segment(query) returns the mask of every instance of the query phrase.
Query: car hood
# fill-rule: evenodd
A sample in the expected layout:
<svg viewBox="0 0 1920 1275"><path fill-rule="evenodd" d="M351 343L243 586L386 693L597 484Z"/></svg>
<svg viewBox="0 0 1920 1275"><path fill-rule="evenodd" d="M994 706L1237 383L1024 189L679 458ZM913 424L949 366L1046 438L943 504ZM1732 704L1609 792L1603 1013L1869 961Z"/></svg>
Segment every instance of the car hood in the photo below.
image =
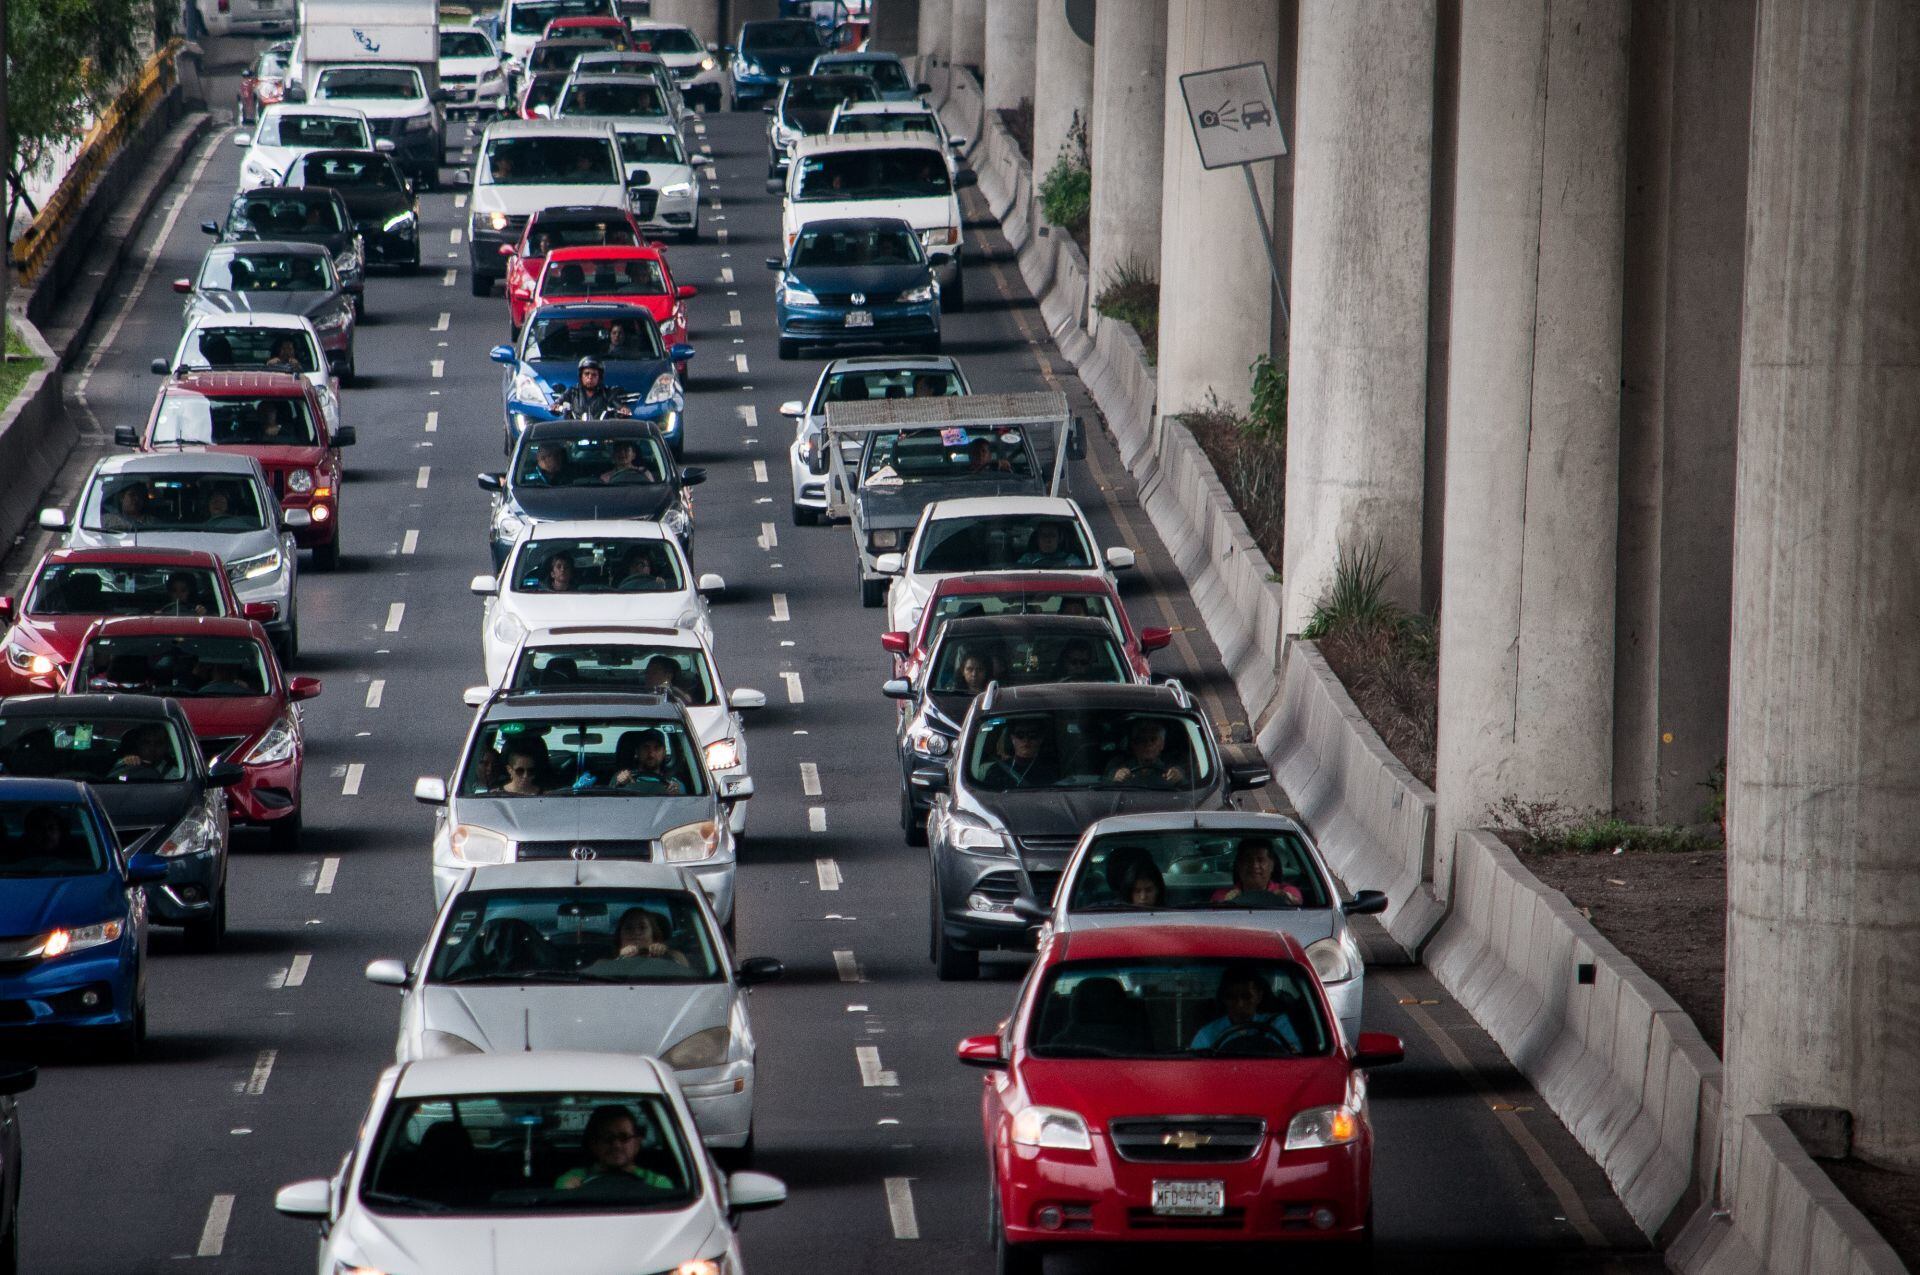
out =
<svg viewBox="0 0 1920 1275"><path fill-rule="evenodd" d="M369 120L412 118L429 115L430 105L424 99L364 99L356 98L349 101L333 100L332 105L349 105L365 114Z"/></svg>
<svg viewBox="0 0 1920 1275"><path fill-rule="evenodd" d="M206 551L230 561L260 554L280 546L279 533L264 528L244 531L220 532L199 532L180 530L137 532L121 532L82 527L72 534L68 542L71 547L107 547L134 546Z"/></svg>
<svg viewBox="0 0 1920 1275"><path fill-rule="evenodd" d="M60 615L22 619L11 631L11 638L25 648L47 654L63 666L74 658L87 631L101 616L79 615Z"/></svg>
<svg viewBox="0 0 1920 1275"><path fill-rule="evenodd" d="M915 231L948 227L952 222L953 195L945 194L906 198L881 197L861 199L806 200L791 203L792 214L798 227L829 219L889 217L906 221Z"/></svg>
<svg viewBox="0 0 1920 1275"><path fill-rule="evenodd" d="M1045 1060L1028 1057L1021 1065L1021 1076L1031 1102L1079 1112L1092 1126L1103 1129L1112 1118L1166 1116L1257 1115L1266 1119L1271 1136L1284 1136L1287 1122L1302 1108L1341 1102L1344 1091L1337 1064L1326 1058L1295 1060L1232 1058L1177 1060ZM1116 1083L1116 1069L1124 1075L1124 1083Z"/></svg>
<svg viewBox="0 0 1920 1275"><path fill-rule="evenodd" d="M528 1048L596 1051L660 1056L692 1033L728 1023L730 1006L726 982L706 984L463 985L430 985L424 989L422 1025L427 1029L448 1032L468 1040L487 1052L507 1052Z"/></svg>
<svg viewBox="0 0 1920 1275"><path fill-rule="evenodd" d="M457 821L492 829L514 840L608 839L652 841L673 828L713 817L714 803L712 796L667 797L635 795L623 797L587 796L504 798L481 796L459 798Z"/></svg>
<svg viewBox="0 0 1920 1275"><path fill-rule="evenodd" d="M969 788L970 799L1001 822L1004 827L1019 837L1077 837L1094 821L1114 815L1217 808L1221 804L1217 788L1211 785L1201 788L1199 801L1189 790L1101 789L1044 789L1036 791L989 792Z"/></svg>
<svg viewBox="0 0 1920 1275"><path fill-rule="evenodd" d="M543 521L573 521L603 519L636 520L657 520L673 499L673 487L666 483L634 483L568 487L514 486L512 493L513 500L526 514Z"/></svg>
<svg viewBox="0 0 1920 1275"><path fill-rule="evenodd" d="M103 871L82 876L33 878L0 878L0 935L23 938L53 929L94 924L107 919L125 917L127 910L126 896L115 877Z"/></svg>
<svg viewBox="0 0 1920 1275"><path fill-rule="evenodd" d="M694 596L686 592L632 592L596 593L568 595L515 594L515 612L529 629L589 624L666 622L676 627L692 627L698 620L698 609Z"/></svg>
<svg viewBox="0 0 1920 1275"><path fill-rule="evenodd" d="M329 292L246 292L219 290L202 290L194 293L192 303L197 311L213 314L248 314L253 313L297 316L310 318L325 311L335 302L336 294Z"/></svg>
<svg viewBox="0 0 1920 1275"><path fill-rule="evenodd" d="M313 445L240 445L226 444L214 449L221 452L248 455L257 459L270 474L276 471L316 467L324 465L328 458L328 449Z"/></svg>
<svg viewBox="0 0 1920 1275"><path fill-rule="evenodd" d="M603 367L604 384L612 388L645 394L662 374L672 370L672 364L664 358L641 360L608 360ZM578 377L577 361L569 359L549 359L523 362L522 367L549 389L558 384L571 386Z"/></svg>
<svg viewBox="0 0 1920 1275"><path fill-rule="evenodd" d="M267 728L281 713L280 701L270 696L198 696L178 699L196 737L250 737Z"/></svg>
<svg viewBox="0 0 1920 1275"><path fill-rule="evenodd" d="M347 1237L359 1261L384 1270L401 1270L423 1274L555 1269L555 1256L564 1252L567 1275L625 1275L654 1270L672 1271L683 1261L717 1252L725 1243L712 1209L703 1202L672 1212L545 1214L523 1217L497 1215L456 1218L398 1214L375 1216L362 1207L353 1209L347 1221Z"/></svg>
<svg viewBox="0 0 1920 1275"><path fill-rule="evenodd" d="M482 213L497 211L516 216L527 216L548 207L568 205L626 206L627 196L624 186L618 183L593 181L581 183L538 183L506 185L476 185L473 189L471 208L476 217Z"/></svg>
<svg viewBox="0 0 1920 1275"><path fill-rule="evenodd" d="M889 300L906 290L925 285L930 277L928 267L923 264L902 265L832 266L801 267L787 273L790 281L816 293L864 292L875 301Z"/></svg>
<svg viewBox="0 0 1920 1275"><path fill-rule="evenodd" d="M857 495L861 526L870 529L915 527L926 506L936 501L975 497L1010 496L1038 496L1048 494L1044 480L1037 476L1020 477L1009 474L1001 477L970 476L950 481L916 481L897 484L861 486Z"/></svg>
<svg viewBox="0 0 1920 1275"><path fill-rule="evenodd" d="M351 188L338 190L356 223L372 220L383 221L398 213L411 210L412 205L410 198L402 192L379 188Z"/></svg>
<svg viewBox="0 0 1920 1275"><path fill-rule="evenodd" d="M101 781L89 785L107 813L112 824L125 843L129 831L141 831L163 825L171 829L197 801L198 786L190 782L128 783Z"/></svg>
<svg viewBox="0 0 1920 1275"><path fill-rule="evenodd" d="M497 77L503 73L503 66L495 58L483 56L467 57L444 57L439 60L440 75L476 75L482 79Z"/></svg>

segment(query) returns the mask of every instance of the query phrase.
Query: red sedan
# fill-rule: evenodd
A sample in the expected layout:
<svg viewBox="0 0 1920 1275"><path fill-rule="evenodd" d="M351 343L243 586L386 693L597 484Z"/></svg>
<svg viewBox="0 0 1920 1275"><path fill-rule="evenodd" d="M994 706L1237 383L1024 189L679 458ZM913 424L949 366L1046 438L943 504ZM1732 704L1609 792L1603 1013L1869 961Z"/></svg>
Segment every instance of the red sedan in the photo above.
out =
<svg viewBox="0 0 1920 1275"><path fill-rule="evenodd" d="M548 252L561 248L611 246L639 246L647 243L644 232L628 210L610 206L554 206L531 215L517 245L501 245L500 254L509 258L506 276L506 287L512 332L516 337L533 307L534 296Z"/></svg>
<svg viewBox="0 0 1920 1275"><path fill-rule="evenodd" d="M1257 1243L1319 1250L1370 1246L1372 1133L1364 1068L1401 1061L1402 1042L1390 1034L1365 1032L1350 1046L1299 943L1279 932L1188 926L1151 926L1075 931L1046 943L1002 1034L968 1037L957 1048L961 1063L986 1069L981 1102L992 1195L990 1228L1002 1272L1038 1272L1043 1249L1103 1243Z"/></svg>
<svg viewBox="0 0 1920 1275"><path fill-rule="evenodd" d="M894 677L914 679L942 624L955 617L1028 613L1043 614L1081 614L1109 620L1117 628L1136 676L1149 677L1148 655L1171 644L1172 630L1162 627L1135 628L1111 581L1100 577L1058 574L997 574L953 576L939 581L914 630L884 632L881 636L882 648L896 656Z"/></svg>
<svg viewBox="0 0 1920 1275"><path fill-rule="evenodd" d="M205 551L131 547L54 549L40 560L20 599L0 595L0 623L11 624L5 640L5 661L0 666L0 697L59 691L86 633L97 621L115 616L196 615L272 620L276 609L272 603L239 603L218 557Z"/></svg>
<svg viewBox="0 0 1920 1275"><path fill-rule="evenodd" d="M689 326L683 301L697 295L697 286L675 284L664 253L658 246L627 246L557 248L548 255L534 293L533 307L556 302L602 301L632 304L645 308L658 324L664 346L688 341Z"/></svg>
<svg viewBox="0 0 1920 1275"><path fill-rule="evenodd" d="M622 19L611 14L589 15L562 16L549 22L542 38L546 40L581 38L604 39L621 51L633 51L633 42L630 30Z"/></svg>
<svg viewBox="0 0 1920 1275"><path fill-rule="evenodd" d="M165 385L157 396L144 432L136 437L132 426L116 427L116 442L150 452L193 446L253 455L261 462L284 509L306 509L311 523L295 529L296 543L313 551L316 569L333 570L339 560L342 467L339 449L356 441L352 426L330 427L320 393L308 379L286 372L204 372L182 374Z"/></svg>
<svg viewBox="0 0 1920 1275"><path fill-rule="evenodd" d="M304 761L303 731L298 703L320 694L320 679L306 676L285 677L262 625L246 618L113 618L97 623L87 634L63 689L68 692L110 692L161 695L179 700L206 759L224 758L240 765L245 775L227 791L232 821L267 828L275 849L297 848L301 825L301 784Z"/></svg>

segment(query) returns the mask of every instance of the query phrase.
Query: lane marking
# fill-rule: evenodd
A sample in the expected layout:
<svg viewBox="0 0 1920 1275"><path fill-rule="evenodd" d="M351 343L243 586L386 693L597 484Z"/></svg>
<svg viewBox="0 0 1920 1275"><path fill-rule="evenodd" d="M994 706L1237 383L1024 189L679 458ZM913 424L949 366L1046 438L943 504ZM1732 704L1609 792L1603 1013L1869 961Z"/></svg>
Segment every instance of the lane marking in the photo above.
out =
<svg viewBox="0 0 1920 1275"><path fill-rule="evenodd" d="M455 228L450 231L450 243L457 246L463 242L463 232L460 228Z"/></svg>
<svg viewBox="0 0 1920 1275"><path fill-rule="evenodd" d="M444 377L444 371L445 361L440 359L430 360L431 377L435 379L440 379Z"/></svg>
<svg viewBox="0 0 1920 1275"><path fill-rule="evenodd" d="M196 1252L197 1257L218 1257L222 1254L226 1232L230 1222L235 1198L233 1194L215 1194L212 1199Z"/></svg>
<svg viewBox="0 0 1920 1275"><path fill-rule="evenodd" d="M356 762L347 766L343 783L342 796L357 796L360 790L365 768L364 764Z"/></svg>
<svg viewBox="0 0 1920 1275"><path fill-rule="evenodd" d="M315 887L315 894L332 894L341 862L338 857L328 857L323 859Z"/></svg>
<svg viewBox="0 0 1920 1275"><path fill-rule="evenodd" d="M716 197L710 201L710 208L716 212L720 211L724 206L722 202Z"/></svg>
<svg viewBox="0 0 1920 1275"><path fill-rule="evenodd" d="M454 201L454 205L457 209L466 207L468 196L465 194L457 194Z"/></svg>
<svg viewBox="0 0 1920 1275"><path fill-rule="evenodd" d="M424 432L437 432L438 426L438 410L427 412L424 428ZM435 367L440 366L440 361L435 361Z"/></svg>
<svg viewBox="0 0 1920 1275"><path fill-rule="evenodd" d="M754 482L763 484L768 482L768 474L766 462L762 460L754 460L753 465Z"/></svg>
<svg viewBox="0 0 1920 1275"><path fill-rule="evenodd" d="M406 606L404 602L393 602L390 606L383 631L391 633L399 631L405 612Z"/></svg>
<svg viewBox="0 0 1920 1275"><path fill-rule="evenodd" d="M731 267L722 267L719 276L719 282L723 284L730 284L735 281L733 271Z"/></svg>
<svg viewBox="0 0 1920 1275"><path fill-rule="evenodd" d="M288 988L301 986L308 974L312 961L311 954L302 953L294 955L282 986Z"/></svg>
<svg viewBox="0 0 1920 1275"><path fill-rule="evenodd" d="M747 357L744 353L736 353L733 357L737 372L743 375L749 373L749 367Z"/></svg>
<svg viewBox="0 0 1920 1275"><path fill-rule="evenodd" d="M423 465L419 467L416 482L416 488L424 490L428 488L430 480L430 466Z"/></svg>
<svg viewBox="0 0 1920 1275"><path fill-rule="evenodd" d="M811 806L809 810L809 831L817 833L822 833L826 831L826 809L822 806Z"/></svg>
<svg viewBox="0 0 1920 1275"><path fill-rule="evenodd" d="M741 312L736 309L729 309L726 324L727 327L738 328L742 326Z"/></svg>
<svg viewBox="0 0 1920 1275"><path fill-rule="evenodd" d="M381 708L385 683L385 679L375 679L370 682L365 701L365 707L371 709Z"/></svg>
<svg viewBox="0 0 1920 1275"><path fill-rule="evenodd" d="M263 1094L277 1056L277 1051L272 1049L260 1050L249 1078L245 1083L244 1093L256 1096Z"/></svg>
<svg viewBox="0 0 1920 1275"><path fill-rule="evenodd" d="M727 243L729 237L727 228L721 227L715 231L716 241L720 243Z"/></svg>
<svg viewBox="0 0 1920 1275"><path fill-rule="evenodd" d="M880 1064L879 1050L876 1046L864 1045L855 1047L856 1059L863 1087L897 1087L898 1080L896 1072L883 1069ZM844 955L851 961L851 953L835 952L836 966L840 964L839 958Z"/></svg>
<svg viewBox="0 0 1920 1275"><path fill-rule="evenodd" d="M840 889L844 879L835 860L831 858L817 858L815 863L818 888L823 891L836 891Z"/></svg>
<svg viewBox="0 0 1920 1275"><path fill-rule="evenodd" d="M744 404L736 408L737 413L740 417L745 427L751 429L758 427L757 408L750 404Z"/></svg>
<svg viewBox="0 0 1920 1275"><path fill-rule="evenodd" d="M839 981L846 983L858 983L867 981L862 968L852 952L847 950L836 950L832 953ZM873 1050L873 1058L876 1070L879 1064L877 1048Z"/></svg>
<svg viewBox="0 0 1920 1275"><path fill-rule="evenodd" d="M790 621L790 615L787 597L784 593L775 593L772 597L772 609L771 622L779 623Z"/></svg>
<svg viewBox="0 0 1920 1275"><path fill-rule="evenodd" d="M763 522L761 535L757 539L757 544L764 550L771 550L777 546L778 542L776 529L774 524L770 522Z"/></svg>
<svg viewBox="0 0 1920 1275"><path fill-rule="evenodd" d="M911 1179L900 1177L885 1178L885 1192L889 1217L894 1236L897 1240L916 1240L920 1238L910 1183Z"/></svg>
<svg viewBox="0 0 1920 1275"><path fill-rule="evenodd" d="M419 531L415 529L408 529L404 534L401 550L402 555L411 555L416 552L419 538Z"/></svg>
<svg viewBox="0 0 1920 1275"><path fill-rule="evenodd" d="M448 330L450 321L450 312L440 312L435 325L429 330L436 332L443 332Z"/></svg>
<svg viewBox="0 0 1920 1275"><path fill-rule="evenodd" d="M818 797L822 795L822 790L817 763L810 762L801 762L799 768L803 790L803 795L810 797Z"/></svg>
<svg viewBox="0 0 1920 1275"><path fill-rule="evenodd" d="M804 693L802 688L800 674L793 671L787 671L780 674L785 682L790 703L799 704L804 702Z"/></svg>
<svg viewBox="0 0 1920 1275"><path fill-rule="evenodd" d="M443 277L443 286L451 287L455 283L457 275L457 270L453 268L449 268L445 270Z"/></svg>

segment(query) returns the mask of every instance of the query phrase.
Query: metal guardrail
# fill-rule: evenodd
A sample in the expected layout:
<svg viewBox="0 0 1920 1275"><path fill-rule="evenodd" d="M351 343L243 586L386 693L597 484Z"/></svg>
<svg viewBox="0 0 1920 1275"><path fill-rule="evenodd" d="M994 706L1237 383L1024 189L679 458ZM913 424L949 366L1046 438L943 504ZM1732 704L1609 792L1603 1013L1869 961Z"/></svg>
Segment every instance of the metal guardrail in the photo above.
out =
<svg viewBox="0 0 1920 1275"><path fill-rule="evenodd" d="M31 283L58 248L100 175L178 81L175 60L185 42L176 37L154 55L135 79L103 109L59 185L12 246L11 258L22 283Z"/></svg>

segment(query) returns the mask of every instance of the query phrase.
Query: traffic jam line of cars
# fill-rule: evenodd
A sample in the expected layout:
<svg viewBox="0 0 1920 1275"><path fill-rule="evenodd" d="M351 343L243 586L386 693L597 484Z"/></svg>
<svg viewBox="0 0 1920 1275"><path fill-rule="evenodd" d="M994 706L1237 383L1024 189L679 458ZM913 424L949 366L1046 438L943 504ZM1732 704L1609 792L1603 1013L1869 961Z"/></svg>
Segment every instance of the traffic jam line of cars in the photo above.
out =
<svg viewBox="0 0 1920 1275"><path fill-rule="evenodd" d="M1185 687L1149 667L1170 631L1134 625L1121 594L1134 552L1102 545L1070 487L1085 442L1063 394L976 394L958 361L938 354L940 313L963 300L960 190L972 181L897 58L832 50L809 21L748 22L730 49L704 51L684 28L619 21L607 0L508 0L498 20L438 30L443 100L494 117L474 146L465 231L474 296L504 284L501 409L506 467L482 475L494 572L473 578L485 674L465 739L413 791L435 814L427 859L438 909L418 951L372 962L366 979L401 991L395 1054L336 1173L283 1187L276 1208L321 1223L319 1272L528 1269L562 1249L576 1271L738 1272L737 1215L782 1202L786 1186L752 1170L757 1055L747 992L782 975L777 959L736 956L735 883L754 789L745 725L767 696L727 682L712 652L725 580L698 569L692 492L709 474L679 463L691 421L682 384L695 326L662 236L698 237L701 179L685 158L692 107L771 99L769 169L785 181L774 299L782 357L844 346L789 416L793 522L852 538L849 606L882 608L880 692L896 703L900 828L928 865L927 955L940 981L975 978L987 952L1038 952L1004 1023L958 1043L958 1062L978 1069L997 1269L1034 1272L1049 1248L1136 1240L1365 1248L1373 1233L1367 1069L1399 1060L1401 1042L1362 1025L1363 962L1348 919L1386 906L1377 891L1346 895L1299 824L1237 805L1269 772L1222 741ZM300 844L304 703L322 686L299 674L298 572L339 563L356 317L379 298L376 269L418 265L417 181L434 182L439 164L401 155L364 103L418 87L395 76L347 76L288 91L287 59L270 48L243 86L242 185L186 294L182 333L145 424L122 423L73 507L41 514L63 540L0 607L0 845L8 878L0 1023L91 1031L131 1054L145 1035L146 927L180 925L200 950L221 944L233 829L256 826L282 851ZM550 101L506 119L540 74L560 75Z"/></svg>

